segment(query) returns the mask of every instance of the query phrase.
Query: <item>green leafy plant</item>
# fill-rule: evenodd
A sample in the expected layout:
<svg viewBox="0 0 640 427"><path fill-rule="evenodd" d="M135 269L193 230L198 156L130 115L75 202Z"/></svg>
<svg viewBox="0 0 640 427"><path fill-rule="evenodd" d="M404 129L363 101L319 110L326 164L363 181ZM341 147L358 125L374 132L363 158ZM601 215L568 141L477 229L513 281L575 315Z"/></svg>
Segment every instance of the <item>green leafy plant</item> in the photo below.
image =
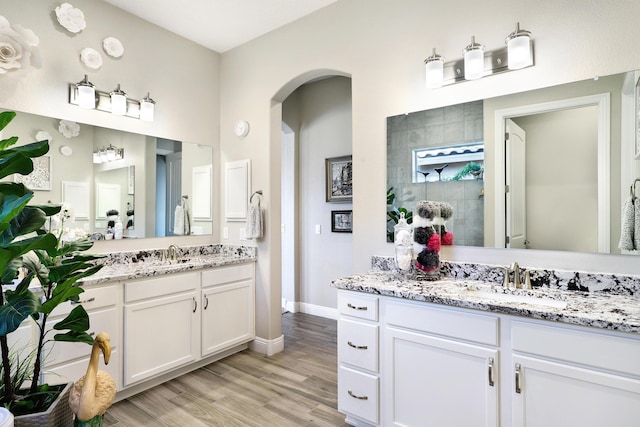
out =
<svg viewBox="0 0 640 427"><path fill-rule="evenodd" d="M387 242L394 242L394 227L399 221L402 213L404 213L405 219L409 225L412 223L412 211L402 207L397 207L393 206L392 208L387 210L387 221L388 225L387 230ZM393 187L390 187L387 191L387 205L391 205L395 202L396 196L393 191Z"/></svg>
<svg viewBox="0 0 640 427"><path fill-rule="evenodd" d="M102 256L81 253L92 247L92 242L87 239L70 242L61 242L62 230L57 236L42 229L47 219L61 212L61 206L41 206L29 205L34 193L21 183L0 181L0 299L0 345L2 368L0 403L16 415L42 411L56 398L56 390L39 382L42 367L44 346L49 341L48 336L47 320L56 307L67 301L78 302L80 293L84 292L78 281L94 274L102 267L92 262ZM33 159L47 153L49 149L48 140L15 147L18 137L12 137L0 141L0 179L15 173L26 175L33 171ZM25 361L11 356L7 336L18 328L29 316L33 319L39 332L31 367L26 370ZM93 343L93 338L86 332L89 327L89 317L82 305L78 305L52 329L59 332L52 339L58 341ZM15 117L15 112L1 112L0 117L0 130L4 129ZM16 279L20 270L25 274L21 280ZM30 385L23 390L24 383L30 380Z"/></svg>
<svg viewBox="0 0 640 427"><path fill-rule="evenodd" d="M456 181L460 180L465 177L473 174L471 173L479 171L482 169L482 165L478 163L474 162L469 162L451 179Z"/></svg>

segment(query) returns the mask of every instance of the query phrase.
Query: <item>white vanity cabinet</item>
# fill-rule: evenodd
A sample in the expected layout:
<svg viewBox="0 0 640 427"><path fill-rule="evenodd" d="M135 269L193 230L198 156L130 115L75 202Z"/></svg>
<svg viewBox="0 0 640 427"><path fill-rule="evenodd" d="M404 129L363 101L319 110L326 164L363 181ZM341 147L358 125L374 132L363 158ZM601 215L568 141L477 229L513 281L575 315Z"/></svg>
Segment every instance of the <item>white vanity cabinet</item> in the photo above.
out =
<svg viewBox="0 0 640 427"><path fill-rule="evenodd" d="M199 302L200 276L199 272L188 272L126 282L124 286L124 323L125 327L124 350L124 385L128 386L132 384L161 374L200 358L200 311Z"/></svg>
<svg viewBox="0 0 640 427"><path fill-rule="evenodd" d="M499 426L498 337L498 318L494 316L445 310L424 304L384 300L382 307L384 334L383 400L385 404L385 426Z"/></svg>
<svg viewBox="0 0 640 427"><path fill-rule="evenodd" d="M245 343L255 338L255 308L254 264L249 263L209 269L202 272L201 307L202 313L201 346L202 358L238 344Z"/></svg>
<svg viewBox="0 0 640 427"><path fill-rule="evenodd" d="M379 318L379 298L353 292L339 291L338 296L338 310L339 314L337 343L338 359L338 409L346 414L348 423L356 426L379 425L380 418L379 399L380 394L379 365L379 337L380 333Z"/></svg>
<svg viewBox="0 0 640 427"><path fill-rule="evenodd" d="M55 324L65 318L77 304L81 304L89 315L90 325L89 334L94 336L101 332L107 332L110 336L110 343L112 350L109 364L105 366L101 356L99 369L109 372L116 382L118 389L122 389L122 376L121 349L122 329L121 286L116 284L88 288L79 296L80 300L78 303L65 302L56 308L48 319L47 326L50 331L47 336L51 341L44 345L44 352L45 356L43 370L44 382L51 384L74 382L83 376L86 372L93 346L83 343L53 342L53 336L59 331L52 330ZM36 336L33 342L37 342Z"/></svg>
<svg viewBox="0 0 640 427"><path fill-rule="evenodd" d="M513 386L511 390L513 427L562 427L572 425L584 427L598 427L605 426L628 427L640 425L640 341L624 337L576 328L544 325L535 322L512 321L511 333L513 354L512 369Z"/></svg>

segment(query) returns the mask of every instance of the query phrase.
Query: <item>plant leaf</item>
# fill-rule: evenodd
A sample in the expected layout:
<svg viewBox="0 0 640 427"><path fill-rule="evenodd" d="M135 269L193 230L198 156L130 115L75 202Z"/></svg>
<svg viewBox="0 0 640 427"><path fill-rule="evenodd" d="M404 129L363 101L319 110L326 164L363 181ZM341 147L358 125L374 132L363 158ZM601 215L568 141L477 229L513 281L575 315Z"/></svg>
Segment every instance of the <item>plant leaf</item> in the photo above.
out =
<svg viewBox="0 0 640 427"><path fill-rule="evenodd" d="M4 129L16 116L16 112L10 111L5 111L0 113L0 131ZM0 149L4 149L1 146Z"/></svg>
<svg viewBox="0 0 640 427"><path fill-rule="evenodd" d="M68 330L76 332L86 332L89 328L89 317L86 311L82 305L77 305L63 320L55 324L54 329L57 330Z"/></svg>
<svg viewBox="0 0 640 427"><path fill-rule="evenodd" d="M57 334L53 337L55 341L71 342L83 342L92 345L94 341L94 338L85 332L70 331L63 334Z"/></svg>
<svg viewBox="0 0 640 427"><path fill-rule="evenodd" d="M26 287L19 291L6 291L5 296L5 304L0 307L0 335L5 335L15 331L26 318L37 312L40 306L39 297Z"/></svg>

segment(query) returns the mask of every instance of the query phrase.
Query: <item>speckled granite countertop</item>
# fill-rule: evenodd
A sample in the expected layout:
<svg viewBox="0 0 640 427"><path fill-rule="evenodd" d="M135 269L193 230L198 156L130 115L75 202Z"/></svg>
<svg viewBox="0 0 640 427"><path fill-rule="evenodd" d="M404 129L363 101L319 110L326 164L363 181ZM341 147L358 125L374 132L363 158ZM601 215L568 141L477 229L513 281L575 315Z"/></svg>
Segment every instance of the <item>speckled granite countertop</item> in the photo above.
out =
<svg viewBox="0 0 640 427"><path fill-rule="evenodd" d="M519 289L508 289L493 283L473 280L447 279L436 281L399 280L398 276L391 272L373 272L342 278L331 282L335 288L413 300L512 315L625 332L640 334L640 296L616 295L608 293L571 291L548 289L525 290ZM528 302L532 296L539 298L534 303Z"/></svg>
<svg viewBox="0 0 640 427"><path fill-rule="evenodd" d="M89 286L114 281L129 280L197 270L256 261L256 252L255 248L215 245L206 247L181 248L182 252L178 260L171 261L162 260L162 250L155 250L135 252L123 252L111 254L102 261L104 267L94 275L82 280L82 285Z"/></svg>

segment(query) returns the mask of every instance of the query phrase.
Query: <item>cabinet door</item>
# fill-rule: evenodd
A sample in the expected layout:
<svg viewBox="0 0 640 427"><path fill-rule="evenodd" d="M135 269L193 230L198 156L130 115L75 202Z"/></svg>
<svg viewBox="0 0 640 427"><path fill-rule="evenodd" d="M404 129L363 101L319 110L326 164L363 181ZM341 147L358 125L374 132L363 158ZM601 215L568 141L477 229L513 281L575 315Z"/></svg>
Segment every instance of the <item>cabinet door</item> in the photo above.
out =
<svg viewBox="0 0 640 427"><path fill-rule="evenodd" d="M388 327L385 330L385 373L383 379L385 385L386 425L403 426L463 426L498 426L498 354L497 350L426 335L399 329Z"/></svg>
<svg viewBox="0 0 640 427"><path fill-rule="evenodd" d="M253 280L244 280L234 283L202 289L202 357L241 343L247 342L255 338L254 301Z"/></svg>
<svg viewBox="0 0 640 427"><path fill-rule="evenodd" d="M513 356L514 368L512 372L514 380L514 388L510 391L513 398L513 425L531 427L564 427L568 426L595 427L609 426L624 427L638 426L640 418L640 380L540 359L520 356Z"/></svg>
<svg viewBox="0 0 640 427"><path fill-rule="evenodd" d="M126 386L165 372L174 368L199 359L200 309L195 291L167 297L153 299L143 302L125 305L124 362L124 382Z"/></svg>

